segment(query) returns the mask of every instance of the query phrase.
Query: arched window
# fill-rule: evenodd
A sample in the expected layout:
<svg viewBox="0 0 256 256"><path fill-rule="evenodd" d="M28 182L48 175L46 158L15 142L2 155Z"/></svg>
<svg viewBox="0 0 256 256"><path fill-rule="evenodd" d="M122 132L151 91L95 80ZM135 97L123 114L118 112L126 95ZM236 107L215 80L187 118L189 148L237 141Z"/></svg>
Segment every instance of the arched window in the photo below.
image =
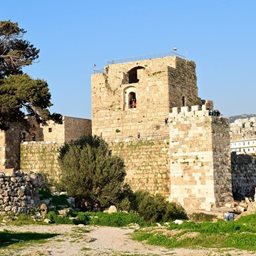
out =
<svg viewBox="0 0 256 256"><path fill-rule="evenodd" d="M186 97L184 96L182 96L182 106L186 106Z"/></svg>
<svg viewBox="0 0 256 256"><path fill-rule="evenodd" d="M136 87L132 86L129 86L124 89L123 96L124 110L127 109L133 109L137 108L137 92Z"/></svg>
<svg viewBox="0 0 256 256"><path fill-rule="evenodd" d="M128 80L129 84L134 83L138 83L139 81L138 76L138 72L137 74L138 69L144 69L144 67L140 66L138 66L133 68L129 71L128 72Z"/></svg>
<svg viewBox="0 0 256 256"><path fill-rule="evenodd" d="M128 95L128 108L136 108L136 93L134 92L130 92Z"/></svg>

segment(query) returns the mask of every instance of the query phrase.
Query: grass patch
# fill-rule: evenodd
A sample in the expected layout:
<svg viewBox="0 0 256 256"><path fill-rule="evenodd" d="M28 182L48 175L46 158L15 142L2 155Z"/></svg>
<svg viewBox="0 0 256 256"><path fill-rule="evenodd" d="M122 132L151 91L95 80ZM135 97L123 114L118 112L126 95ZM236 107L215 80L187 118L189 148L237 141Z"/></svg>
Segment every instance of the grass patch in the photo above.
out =
<svg viewBox="0 0 256 256"><path fill-rule="evenodd" d="M119 212L110 214L102 212L75 212L71 213L71 216L61 216L57 215L55 211L50 211L47 215L47 217L50 221L51 223L60 224L77 224L92 225L107 226L120 227L127 226L131 224L136 223L140 225L141 226L145 226L149 224L141 217L137 214L133 213L129 213Z"/></svg>
<svg viewBox="0 0 256 256"><path fill-rule="evenodd" d="M30 225L37 224L43 225L47 224L40 220L34 220L31 215L25 214L13 215L15 214L9 214L11 215L1 216L0 221L0 223L4 223L8 225L20 226L25 225Z"/></svg>
<svg viewBox="0 0 256 256"><path fill-rule="evenodd" d="M4 231L0 232L0 248L2 248L10 245L20 243L18 244L23 244L29 242L36 242L41 241L46 239L51 238L58 235L59 234L45 233L32 233L34 232L19 233L7 231Z"/></svg>
<svg viewBox="0 0 256 256"><path fill-rule="evenodd" d="M190 222L185 222L180 225L171 224L166 231L153 230L141 230L134 233L133 238L139 241L147 241L149 244L163 246L169 248L197 248L201 247L210 248L229 248L256 251L256 215L254 214L249 216L241 217L238 221L230 222L219 221L215 223L209 222L198 223ZM172 231L171 237L167 233ZM173 232L174 230L182 232Z"/></svg>
<svg viewBox="0 0 256 256"><path fill-rule="evenodd" d="M110 214L101 212L96 212L98 213L90 213L90 219L89 224L93 225L106 226L118 227L127 226L130 224L135 223L139 224L141 226L146 226L147 223L138 215L134 213L127 213L119 212Z"/></svg>

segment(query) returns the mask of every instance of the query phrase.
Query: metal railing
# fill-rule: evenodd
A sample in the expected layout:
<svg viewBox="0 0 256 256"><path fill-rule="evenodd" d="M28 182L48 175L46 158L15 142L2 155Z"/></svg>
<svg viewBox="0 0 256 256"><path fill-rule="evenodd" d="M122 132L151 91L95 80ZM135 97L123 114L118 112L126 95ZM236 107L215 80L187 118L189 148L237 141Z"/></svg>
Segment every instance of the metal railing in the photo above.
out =
<svg viewBox="0 0 256 256"><path fill-rule="evenodd" d="M133 57L121 59L111 60L112 61L107 61L107 65L123 63L132 62L136 61L149 60L157 58L161 58L175 56L179 57L183 59L188 60L185 56L180 54L176 51L172 51L168 53L153 54L151 55L141 56ZM94 74L103 73L105 72L104 68L100 69L94 69L93 72Z"/></svg>
<svg viewBox="0 0 256 256"><path fill-rule="evenodd" d="M186 57L180 54L175 51L170 51L172 52L159 54L155 54L144 56L140 56L128 58L113 60L107 62L107 65L114 64L130 62L142 60L148 60L157 58L161 58L171 56L176 56L181 58L186 59Z"/></svg>

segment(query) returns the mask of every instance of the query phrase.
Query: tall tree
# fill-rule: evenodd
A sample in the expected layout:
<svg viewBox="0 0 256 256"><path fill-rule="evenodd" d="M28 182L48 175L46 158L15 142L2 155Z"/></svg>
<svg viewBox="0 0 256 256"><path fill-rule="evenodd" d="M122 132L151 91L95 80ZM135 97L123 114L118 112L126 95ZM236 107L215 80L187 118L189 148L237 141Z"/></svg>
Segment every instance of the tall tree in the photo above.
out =
<svg viewBox="0 0 256 256"><path fill-rule="evenodd" d="M26 114L35 117L38 122L44 122L50 118L59 121L61 116L57 114L53 114L51 115L48 108L52 105L50 100L51 96L49 91L47 82L39 79L34 80L27 75L23 73L22 68L25 66L31 65L33 61L39 57L39 50L26 40L22 39L26 31L18 26L18 24L10 21L0 21L0 129L7 129L11 122L23 121Z"/></svg>

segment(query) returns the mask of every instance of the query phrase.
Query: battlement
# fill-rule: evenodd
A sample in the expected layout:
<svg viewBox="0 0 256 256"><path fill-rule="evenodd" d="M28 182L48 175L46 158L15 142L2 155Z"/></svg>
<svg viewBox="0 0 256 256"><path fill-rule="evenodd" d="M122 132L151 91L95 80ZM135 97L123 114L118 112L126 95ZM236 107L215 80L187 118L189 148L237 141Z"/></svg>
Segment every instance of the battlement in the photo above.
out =
<svg viewBox="0 0 256 256"><path fill-rule="evenodd" d="M195 116L199 117L204 116L215 116L219 117L220 116L220 112L218 110L214 110L213 107L213 102L208 100L207 99L203 105L184 106L182 107L174 107L171 109L171 113L169 115L170 118L173 118L182 116L186 116L191 117Z"/></svg>

